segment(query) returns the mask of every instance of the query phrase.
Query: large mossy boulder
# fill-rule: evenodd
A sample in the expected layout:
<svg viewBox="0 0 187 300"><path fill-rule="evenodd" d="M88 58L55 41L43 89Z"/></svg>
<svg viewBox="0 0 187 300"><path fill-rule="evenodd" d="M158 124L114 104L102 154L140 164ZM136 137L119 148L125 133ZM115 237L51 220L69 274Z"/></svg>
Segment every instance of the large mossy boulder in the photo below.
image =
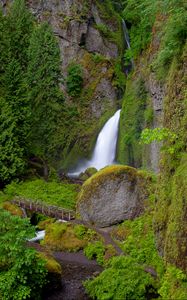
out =
<svg viewBox="0 0 187 300"><path fill-rule="evenodd" d="M106 227L120 222L127 219L132 219L140 215L144 209L144 201L148 196L148 191L147 187L150 182L150 176L148 176L143 172L131 167L115 165L104 168L95 174L85 182L78 196L77 209L77 213L81 216L82 220L100 227Z"/></svg>

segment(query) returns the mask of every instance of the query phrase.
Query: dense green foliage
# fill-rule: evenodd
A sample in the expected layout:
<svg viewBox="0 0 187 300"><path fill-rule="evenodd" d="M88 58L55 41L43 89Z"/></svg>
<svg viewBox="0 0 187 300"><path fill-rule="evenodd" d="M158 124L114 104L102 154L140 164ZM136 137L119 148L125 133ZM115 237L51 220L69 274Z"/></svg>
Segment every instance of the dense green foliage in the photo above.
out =
<svg viewBox="0 0 187 300"><path fill-rule="evenodd" d="M67 90L70 96L75 97L80 95L82 89L83 83L83 76L81 66L77 64L73 63L71 64L70 64L68 68L67 85Z"/></svg>
<svg viewBox="0 0 187 300"><path fill-rule="evenodd" d="M163 272L163 262L157 251L155 238L152 225L152 214L149 212L138 218L132 221L125 221L118 229L120 234L121 230L121 235L120 239L123 239L121 246L124 252L134 258L136 262L142 265L147 266L152 266L156 271L159 277Z"/></svg>
<svg viewBox="0 0 187 300"><path fill-rule="evenodd" d="M98 241L94 243L90 243L85 247L84 252L85 256L86 255L88 259L93 259L95 258L100 265L104 264L104 259L105 247L102 242Z"/></svg>
<svg viewBox="0 0 187 300"><path fill-rule="evenodd" d="M106 43L111 42L118 46L119 57L113 60L99 54L90 53L83 49L84 54L79 62L70 64L66 76L62 81L60 52L57 41L48 23L38 24L26 7L24 0L15 0L7 10L6 16L0 14L0 185L22 176L27 168L28 161L40 174L48 176L52 166L57 169L61 165L67 167L83 155L88 156L91 152L95 136L106 120L113 112L108 100L103 98L101 106L99 101L93 104L100 108L104 116L99 120L91 115L92 99L101 80L108 80L124 94L120 124L120 136L118 146L118 157L120 162L138 167L147 166L144 162L149 160L147 148L139 142L151 143L163 141L163 150L160 165L160 174L156 190L155 211L149 210L142 216L132 221L126 221L113 232L113 236L126 255L110 260L105 271L92 281L86 282L86 289L92 297L100 300L109 299L147 299L156 291L161 299L185 300L187 293L187 277L181 270L187 272L186 255L187 160L186 153L187 136L186 131L187 118L186 107L186 89L187 17L185 0L149 0L95 1L95 5L99 8L101 23L94 26ZM0 299L22 299L31 297L37 299L45 280L45 271L43 262L38 259L34 251L25 246L26 239L33 235L33 229L29 227L28 221L13 217L0 210ZM78 186L40 180L34 180L19 183L13 182L0 194L0 201L11 199L16 196L74 209ZM105 246L99 241L89 243L95 234L81 225L71 226L53 223L54 220L47 220L44 225L48 228L48 234L44 243L49 243L52 249L72 251L85 248L84 252L91 259L96 258L101 265L105 264ZM113 6L121 13L129 28L131 47L124 52L121 18ZM133 57L135 70L126 78L122 71L121 61L124 55L126 66ZM155 109L153 100L155 93L163 103L163 120L158 120L156 116L160 108ZM85 3L83 12L75 16L81 21L88 13L89 4ZM145 272L146 268L157 271L157 279ZM60 87L62 83L66 84L68 94L63 95ZM74 16L64 18L66 25L73 20ZM158 254L157 248L163 254L165 265ZM162 122L163 128L154 128L158 122Z"/></svg>
<svg viewBox="0 0 187 300"><path fill-rule="evenodd" d="M50 27L47 23L43 23L35 28L30 38L30 44L28 50L28 60L29 60L27 76L28 88L28 97L32 113L31 131L30 135L31 145L31 153L45 160L50 157L50 151L54 151L53 146L54 142L53 139L54 133L57 128L57 124L59 120L59 115L62 109L63 96L59 89L59 85L61 81L60 56L60 52L57 41Z"/></svg>
<svg viewBox="0 0 187 300"><path fill-rule="evenodd" d="M171 266L169 265L164 275L161 284L162 282L162 284L159 290L159 294L161 295L161 299L181 300L185 300L186 299L187 291L187 276L181 270L176 268L175 266Z"/></svg>
<svg viewBox="0 0 187 300"><path fill-rule="evenodd" d="M92 281L87 281L85 284L86 289L90 296L95 299L102 300L122 300L139 299L143 300L146 299L145 293L149 291L154 281L149 274L146 274L140 265L136 264L134 259L130 257L126 256L120 256L112 259L108 268Z"/></svg>
<svg viewBox="0 0 187 300"><path fill-rule="evenodd" d="M165 26L162 28L160 36L161 42L160 48L154 64L158 68L164 68L169 64L175 55L180 55L187 35L187 27L186 4L184 0L175 1L163 0L154 0L156 1L146 0L143 1L139 0L124 0L124 10L123 15L125 20L131 24L130 32L131 42L131 49L127 51L127 56L131 55L130 54L136 58L140 54L142 50L145 50L150 43L152 38L153 30L153 25L157 26L158 20L161 19L165 20Z"/></svg>
<svg viewBox="0 0 187 300"><path fill-rule="evenodd" d="M120 135L118 149L118 158L121 163L133 165L140 167L149 167L151 158L149 157L150 147L144 147L139 144L141 131L146 127L160 126L162 121L161 117L157 111L153 116L153 109L155 105L156 98L152 94L152 99L145 94L154 93L151 88L155 88L161 84L154 82L154 78L162 80L161 90L167 85L165 93L166 95L170 93L172 89L179 89L180 81L185 82L181 77L176 83L176 76L180 77L182 74L179 69L185 59L185 43L187 35L187 25L186 4L184 0L178 1L159 0L153 1L147 0L141 1L128 0L123 1L124 7L124 11L123 16L129 27L131 42L131 49L128 49L126 55L129 58L133 57L137 66L136 71L128 78L123 101L120 124ZM173 103L170 108L173 112L173 117L176 110L175 100L171 101L171 97L166 99L163 105L164 109L168 109L170 105L169 103ZM137 91L141 94L141 88L138 81L145 81L143 98L144 106L139 105L139 97ZM175 152L180 151L181 147L181 140L177 138L177 146L173 143ZM169 124L172 118L163 126L175 133L175 127L171 129ZM176 118L182 118L182 111L178 110ZM184 98L184 95L178 96L174 98L180 97ZM136 125L140 119L139 126ZM173 81L171 85L168 81ZM180 108L183 109L183 103ZM161 101L162 95L159 96ZM173 147L169 147L172 151Z"/></svg>
<svg viewBox="0 0 187 300"><path fill-rule="evenodd" d="M146 213L140 217L133 220L129 220L114 228L111 235L123 250L125 255L120 257L110 259L108 263L104 265L106 269L97 277L95 279L86 281L85 284L86 289L91 297L95 299L129 299L127 300L136 299L146 299L150 297L162 299L184 300L186 298L187 290L187 279L185 274L179 269L172 265L165 265L163 260L159 255L156 246L156 242L152 222L154 214L153 203L148 206ZM104 250L102 244L88 244L84 251L88 258L99 258L99 262L103 264L104 260L103 255ZM170 245L170 249L172 252L172 245ZM181 210L179 214L181 216Z"/></svg>
<svg viewBox="0 0 187 300"><path fill-rule="evenodd" d="M34 228L30 226L28 219L21 219L20 217L12 216L7 212L0 209L0 298L3 300L13 300L11 299L19 300L32 298L33 299L40 299L42 288L46 282L45 278L46 274L45 263L40 259L38 257L35 250L30 248L26 246L26 240L34 236Z"/></svg>
<svg viewBox="0 0 187 300"><path fill-rule="evenodd" d="M53 139L54 132L59 114L62 108L63 97L59 89L61 77L60 62L60 54L57 42L49 25L47 24L36 25L32 15L26 7L24 0L16 0L10 7L6 16L0 17L2 21L1 26L1 61L0 108L0 148L0 181L5 183L16 177L20 176L24 172L28 158L32 155L36 156L45 162L49 156L51 148L57 147Z"/></svg>
<svg viewBox="0 0 187 300"><path fill-rule="evenodd" d="M46 182L40 178L35 180L22 182L19 183L13 182L5 187L4 194L0 198L6 200L12 199L16 196L22 198L29 199L35 201L40 201L48 204L71 209L75 209L76 198L79 188L79 186L75 184L58 183L54 181L52 182Z"/></svg>
<svg viewBox="0 0 187 300"><path fill-rule="evenodd" d="M124 163L136 167L140 167L142 163L142 145L139 144L141 133L146 123L151 122L146 117L146 112L149 111L149 102L148 95L146 90L144 81L141 77L133 81L129 79L127 83L127 88L122 108L120 122L120 136L118 144L118 159L120 163Z"/></svg>
<svg viewBox="0 0 187 300"><path fill-rule="evenodd" d="M155 17L156 13L158 9L158 2L160 2L161 1L142 0L144 1L138 0L124 0L124 6L125 8L123 14L124 19L130 23L131 25L130 31L131 45L131 49L127 50L127 56L134 56L136 59L140 52L146 48L148 43L151 42L151 34L153 23L154 25Z"/></svg>
<svg viewBox="0 0 187 300"><path fill-rule="evenodd" d="M33 19L31 14L25 7L23 0L16 0L13 4L6 18L2 16L1 31L1 67L0 102L0 177L0 181L9 181L12 177L19 176L23 171L26 163L25 159L27 151L28 138L30 118L30 112L27 95L26 94L26 85L25 78L28 61L27 58L27 50L29 43L29 37L32 31L33 23Z"/></svg>

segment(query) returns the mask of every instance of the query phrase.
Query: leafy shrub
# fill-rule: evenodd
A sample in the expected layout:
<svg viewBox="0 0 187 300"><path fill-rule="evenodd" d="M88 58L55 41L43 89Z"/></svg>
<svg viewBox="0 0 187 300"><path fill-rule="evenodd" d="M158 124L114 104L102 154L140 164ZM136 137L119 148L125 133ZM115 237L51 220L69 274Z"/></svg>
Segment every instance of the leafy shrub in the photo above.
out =
<svg viewBox="0 0 187 300"><path fill-rule="evenodd" d="M171 63L174 57L180 55L186 40L187 36L187 16L185 7L183 7L175 8L176 4L171 7L170 14L165 26L164 27L163 37L161 41L160 51L159 51L157 56L154 62L153 63L153 68L155 68L160 75L165 74L165 70L169 69L167 68Z"/></svg>
<svg viewBox="0 0 187 300"><path fill-rule="evenodd" d="M140 265L137 264L135 259L127 256L120 256L111 259L110 263L109 268L105 270L97 277L93 280L89 280L85 282L85 288L89 295L95 299L102 300L124 300L135 299L142 300L147 299L146 296L147 291L154 285L154 281L152 277L148 274L144 272Z"/></svg>
<svg viewBox="0 0 187 300"><path fill-rule="evenodd" d="M93 243L87 243L89 244L85 247L84 252L84 253L88 259L96 259L99 264L103 265L104 263L105 246L104 246L102 242L98 241L97 241Z"/></svg>
<svg viewBox="0 0 187 300"><path fill-rule="evenodd" d="M84 235L85 236L87 229L84 225L75 225L74 230L75 234L78 238L83 239Z"/></svg>
<svg viewBox="0 0 187 300"><path fill-rule="evenodd" d="M79 96L81 92L83 85L83 73L80 65L73 63L69 65L68 70L68 74L66 82L67 84L67 90L69 95L73 97Z"/></svg>
<svg viewBox="0 0 187 300"><path fill-rule="evenodd" d="M27 247L26 244L26 240L33 237L35 231L34 227L31 227L28 219L23 219L19 217L10 215L11 214L0 209L0 263L0 296L2 300L19 300L31 298L34 299L40 299L40 295L43 287L46 282L45 278L47 274L46 272L44 260L39 259L35 250Z"/></svg>
<svg viewBox="0 0 187 300"><path fill-rule="evenodd" d="M163 277L161 287L159 290L159 294L161 295L162 299L179 300L186 300L187 294L187 276L179 269L178 269L174 266L168 266L165 274Z"/></svg>
<svg viewBox="0 0 187 300"><path fill-rule="evenodd" d="M158 275L162 276L164 270L163 265L162 259L160 257L156 248L155 239L153 230L152 225L152 215L144 215L132 221L130 220L124 222L121 226L125 228L125 232L126 236L125 235L124 240L122 243L122 248L124 252L129 255L134 259L135 259L137 263L147 266L151 266L155 268L158 273Z"/></svg>
<svg viewBox="0 0 187 300"><path fill-rule="evenodd" d="M152 143L153 141L160 142L164 141L166 142L162 148L166 153L171 154L177 154L178 150L182 148L182 144L179 139L177 135L173 132L172 132L167 128L159 128L149 129L147 128L143 130L141 134L141 143L148 144Z"/></svg>
<svg viewBox="0 0 187 300"><path fill-rule="evenodd" d="M47 182L43 180L38 179L30 181L16 183L18 182L12 182L11 184L7 185L4 191L6 200L7 196L11 199L16 196L17 196L35 201L39 201L47 203L47 204L56 205L60 207L68 208L72 209L75 205L75 202L78 191L78 185L72 184L67 184L54 182Z"/></svg>
<svg viewBox="0 0 187 300"><path fill-rule="evenodd" d="M131 51L127 51L126 57L130 58L134 57L135 59L141 51L146 48L146 47L151 40L152 27L154 23L157 10L158 6L157 1L145 0L144 1L140 0L126 0L128 1L124 1L124 8L125 6L123 13L124 19L130 23L131 25L130 31L131 45Z"/></svg>

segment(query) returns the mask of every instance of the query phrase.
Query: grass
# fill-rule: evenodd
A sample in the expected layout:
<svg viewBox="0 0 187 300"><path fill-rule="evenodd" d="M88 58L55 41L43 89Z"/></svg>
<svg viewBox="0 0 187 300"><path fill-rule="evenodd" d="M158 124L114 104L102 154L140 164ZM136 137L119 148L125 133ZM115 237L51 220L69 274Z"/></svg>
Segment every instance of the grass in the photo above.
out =
<svg viewBox="0 0 187 300"><path fill-rule="evenodd" d="M79 186L75 184L59 183L54 181L50 182L46 182L41 179L36 179L31 181L19 182L21 183L13 182L6 186L3 193L0 194L0 203L4 201L11 200L16 197L18 197L32 200L33 201L38 201L43 202L50 205L53 205L69 209L75 209L76 198L79 190Z"/></svg>

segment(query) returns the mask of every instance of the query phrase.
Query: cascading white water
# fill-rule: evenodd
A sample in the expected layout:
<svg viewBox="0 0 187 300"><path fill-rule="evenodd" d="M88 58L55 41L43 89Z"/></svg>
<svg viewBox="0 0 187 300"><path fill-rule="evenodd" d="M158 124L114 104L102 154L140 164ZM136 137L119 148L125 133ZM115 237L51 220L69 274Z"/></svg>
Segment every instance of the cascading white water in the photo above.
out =
<svg viewBox="0 0 187 300"><path fill-rule="evenodd" d="M98 170L106 166L113 164L115 161L116 149L118 134L118 128L120 116L120 110L118 110L105 124L98 136L94 150L91 160L87 161L80 165L78 167L74 172L69 173L69 176L77 176L82 172L84 172L87 168L91 167L95 167Z"/></svg>
<svg viewBox="0 0 187 300"><path fill-rule="evenodd" d="M89 165L93 165L98 170L108 165L111 165L115 160L116 151L116 147L118 135L118 127L120 116L120 110L118 110L106 123L99 134L93 154L92 158Z"/></svg>
<svg viewBox="0 0 187 300"><path fill-rule="evenodd" d="M124 37L124 40L126 44L126 48L129 49L131 49L130 43L130 39L128 31L125 20L123 18L122 21L122 25ZM134 69L134 62L132 58L129 63L126 67L126 71L125 69L127 76L128 74L132 69L133 67Z"/></svg>
<svg viewBox="0 0 187 300"><path fill-rule="evenodd" d="M127 48L130 49L130 40L128 31L125 20L123 19L122 18L122 23L124 36L126 44L127 44Z"/></svg>

